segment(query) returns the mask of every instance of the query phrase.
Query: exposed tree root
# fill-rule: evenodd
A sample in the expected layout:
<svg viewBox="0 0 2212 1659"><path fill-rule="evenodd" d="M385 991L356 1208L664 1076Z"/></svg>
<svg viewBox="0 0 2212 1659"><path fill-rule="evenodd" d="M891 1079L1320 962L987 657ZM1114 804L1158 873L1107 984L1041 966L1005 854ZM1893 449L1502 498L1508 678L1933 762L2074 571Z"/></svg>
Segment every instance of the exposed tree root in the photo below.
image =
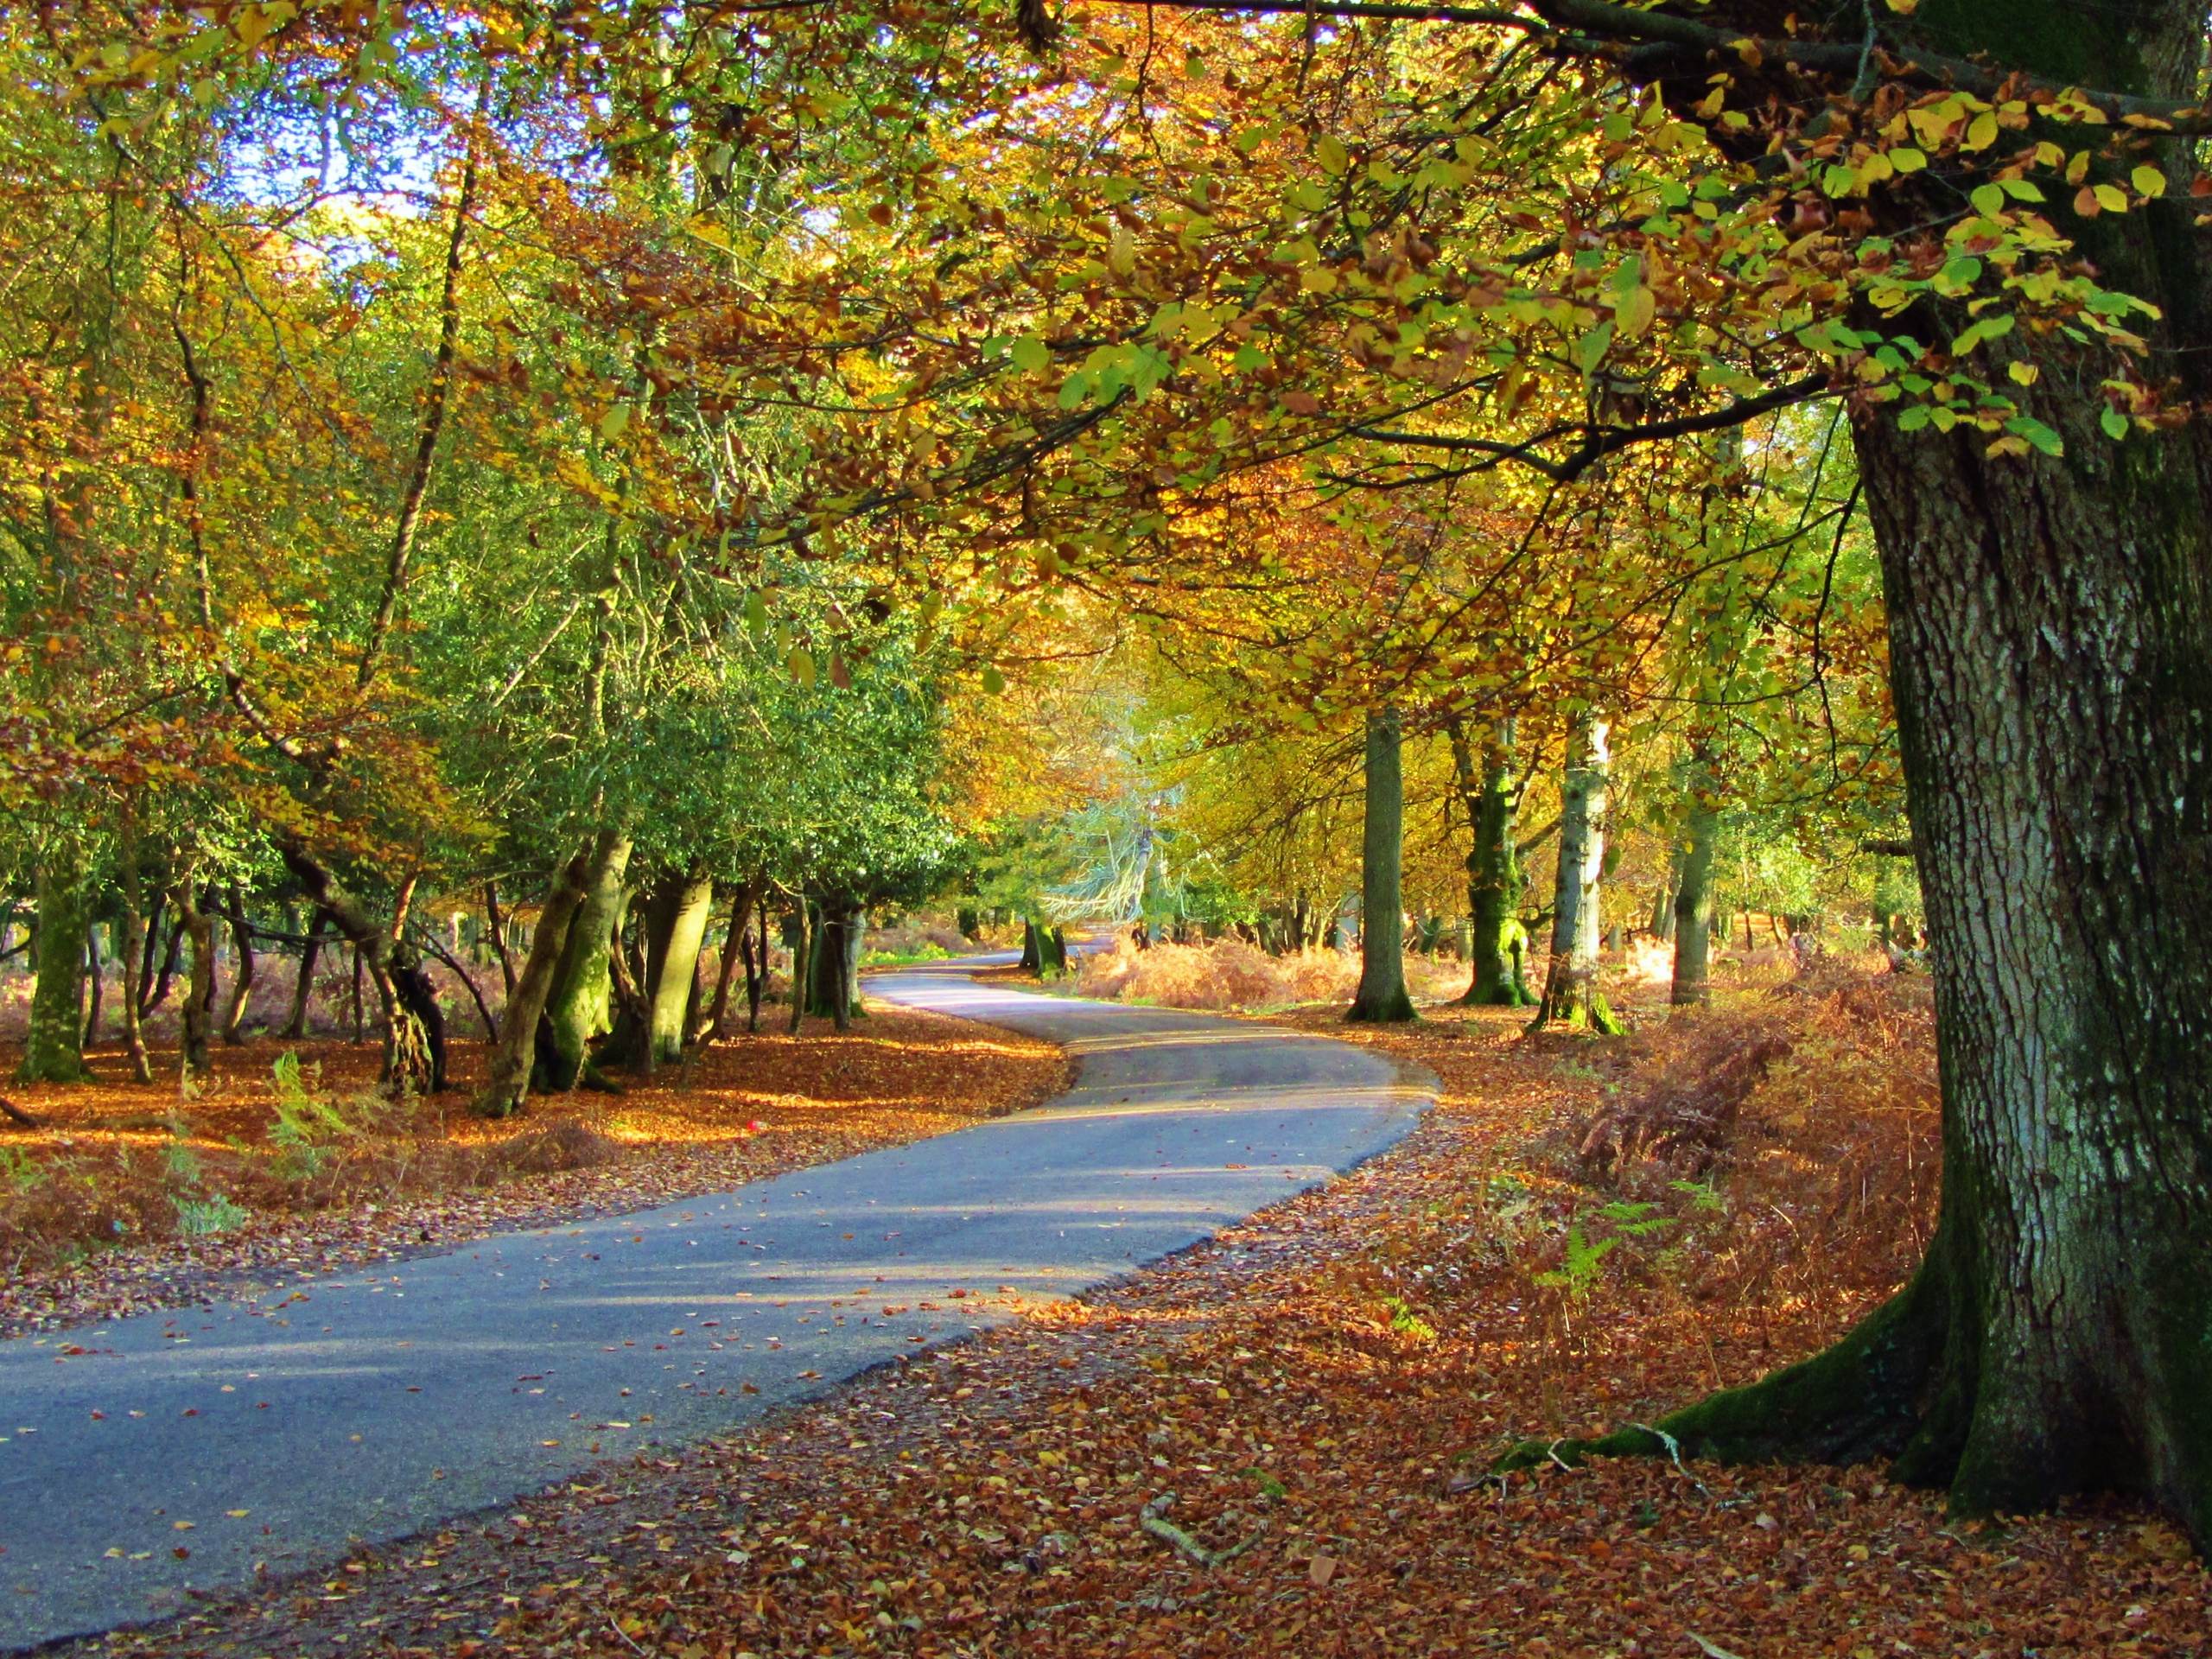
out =
<svg viewBox="0 0 2212 1659"><path fill-rule="evenodd" d="M1939 1271L1925 1266L1910 1286L1827 1351L1748 1385L1716 1393L1648 1427L1638 1425L1594 1439L1522 1442L1491 1465L1500 1474L1554 1462L1572 1468L1591 1456L1689 1457L1726 1463L1809 1462L1847 1464L1896 1457L1900 1479L1941 1484L1956 1466L1960 1436L1945 1388L1929 1402L1928 1384L1942 1357L1948 1316Z"/></svg>

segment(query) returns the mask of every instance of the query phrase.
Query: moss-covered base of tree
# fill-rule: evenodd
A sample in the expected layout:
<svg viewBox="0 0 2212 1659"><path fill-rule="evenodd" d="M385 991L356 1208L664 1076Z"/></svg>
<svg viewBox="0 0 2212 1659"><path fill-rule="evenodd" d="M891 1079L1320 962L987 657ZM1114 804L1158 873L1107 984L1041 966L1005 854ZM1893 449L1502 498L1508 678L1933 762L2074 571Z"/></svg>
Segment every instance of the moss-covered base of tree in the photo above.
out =
<svg viewBox="0 0 2212 1659"><path fill-rule="evenodd" d="M1475 982L1459 1001L1461 1006L1522 1007L1535 1007L1539 1000L1517 974L1509 978L1490 976L1478 971Z"/></svg>
<svg viewBox="0 0 2212 1659"><path fill-rule="evenodd" d="M1812 1462L1846 1465L1890 1458L1901 1481L1926 1485L1950 1484L1958 1472L1966 1422L1955 1402L1966 1391L1946 1353L1951 1313L1942 1272L1929 1265L1902 1292L1824 1351L1749 1385L1719 1391L1650 1425L1635 1425L1599 1438L1524 1442L1511 1448L1491 1466L1501 1474L1555 1462L1573 1467L1591 1457L1667 1457L1738 1464Z"/></svg>
<svg viewBox="0 0 2212 1659"><path fill-rule="evenodd" d="M1606 997L1593 989L1586 989L1580 995L1554 995L1536 1003L1537 1012L1530 1027L1534 1031L1548 1027L1587 1032L1593 1035L1617 1036L1626 1034L1627 1027L1612 1010Z"/></svg>
<svg viewBox="0 0 2212 1659"><path fill-rule="evenodd" d="M14 1074L16 1082L26 1084L73 1084L90 1081L93 1075L80 1053L58 1044L42 1052L28 1052Z"/></svg>
<svg viewBox="0 0 2212 1659"><path fill-rule="evenodd" d="M1400 1023L1417 1021L1419 1015L1406 991L1401 987L1391 992L1370 998L1366 996L1357 997L1344 1015L1346 1021L1362 1023Z"/></svg>

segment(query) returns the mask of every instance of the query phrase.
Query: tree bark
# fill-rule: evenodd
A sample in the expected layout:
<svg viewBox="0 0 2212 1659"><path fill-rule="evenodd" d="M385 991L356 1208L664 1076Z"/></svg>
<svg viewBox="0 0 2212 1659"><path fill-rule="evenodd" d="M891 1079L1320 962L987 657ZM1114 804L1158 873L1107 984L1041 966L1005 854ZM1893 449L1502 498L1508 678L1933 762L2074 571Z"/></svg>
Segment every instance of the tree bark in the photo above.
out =
<svg viewBox="0 0 2212 1659"><path fill-rule="evenodd" d="M2087 220L2058 206L2050 214L2105 287L2149 300L2147 378L2191 419L2110 440L2098 428L2107 359L2061 332L2018 329L1992 344L1986 372L2063 442L2063 454L1996 455L1972 427L1907 434L1880 404L1855 410L1853 430L1884 573L1891 678L1929 946L1943 1104L1943 1193L1930 1252L1910 1286L1826 1353L1661 1421L1684 1452L1740 1459L1893 1457L1901 1479L1947 1486L1960 1513L2019 1512L2086 1488L2143 1494L2212 1548L2212 297L2189 200L2167 198ZM1942 12L1955 48L2126 92L2190 98L2204 49L2201 10L2171 2L2111 11L2092 29L2051 0ZM1923 300L1915 312L1875 327L1952 339L1968 321L1962 302ZM1886 200L1878 229L1903 228L1936 199L1932 189ZM1598 1449L1651 1452L1653 1436L1630 1430Z"/></svg>
<svg viewBox="0 0 2212 1659"><path fill-rule="evenodd" d="M140 1008L145 970L146 925L136 799L126 792L118 817L118 882L122 903L119 1001L123 1038L133 1079L143 1084L151 1081L150 1063L144 1039Z"/></svg>
<svg viewBox="0 0 2212 1659"><path fill-rule="evenodd" d="M687 1024L700 954L714 899L712 878L704 873L664 878L657 888L649 912L648 997L648 1036L656 1061L676 1062L683 1058Z"/></svg>
<svg viewBox="0 0 2212 1659"><path fill-rule="evenodd" d="M1719 817L1716 779L1709 757L1695 750L1684 771L1681 841L1678 851L1679 872L1673 912L1675 947L1670 1001L1673 1006L1701 1006L1710 1000L1710 955L1713 940L1713 906L1712 876Z"/></svg>
<svg viewBox="0 0 2212 1659"><path fill-rule="evenodd" d="M484 895L486 912L486 924L488 946L495 957L502 974L503 999L511 1002L516 993L518 975L513 960L513 947L508 937L509 919L501 908L496 881L487 880L484 885Z"/></svg>
<svg viewBox="0 0 2212 1659"><path fill-rule="evenodd" d="M81 1040L82 1049L88 1050L97 1043L103 1002L104 969L99 938L99 923L88 920L85 936L85 967L86 987Z"/></svg>
<svg viewBox="0 0 2212 1659"><path fill-rule="evenodd" d="M288 832L276 836L277 849L290 873L299 880L308 899L328 916L335 929L354 949L353 1011L355 1039L359 1041L363 1027L361 982L364 973L377 992L384 1037L379 1084L397 1098L437 1092L444 1084L442 1017L414 948L400 941L416 879L411 874L400 885L389 925L380 926L365 904L347 889L298 837Z"/></svg>
<svg viewBox="0 0 2212 1659"><path fill-rule="evenodd" d="M38 862L35 875L37 959L25 1052L16 1077L24 1083L64 1083L85 1081L89 1076L82 1053L86 939L89 917L88 874L81 851L57 842Z"/></svg>
<svg viewBox="0 0 2212 1659"><path fill-rule="evenodd" d="M241 1027L255 976L256 959L251 943L251 926L245 912L243 891L237 882L230 886L226 914L231 928L237 963L223 1017L219 1025L219 1036L226 1046L239 1046L245 1041Z"/></svg>
<svg viewBox="0 0 2212 1659"><path fill-rule="evenodd" d="M526 1103L539 1050L541 1024L570 928L582 902L592 869L591 849L584 849L559 868L548 891L531 949L506 1001L499 1040L492 1056L486 1086L473 1103L473 1110L485 1116L502 1117L521 1110Z"/></svg>
<svg viewBox="0 0 2212 1659"><path fill-rule="evenodd" d="M746 949L750 936L753 908L759 891L755 883L748 881L740 885L733 897L725 935L719 957L719 973L714 996L703 1025L702 1040L711 1042L725 1035L731 993L743 958L749 955ZM745 961L741 969L749 982L752 971L750 961Z"/></svg>
<svg viewBox="0 0 2212 1659"><path fill-rule="evenodd" d="M1568 736L1567 767L1563 777L1554 927L1546 985L1535 1022L1539 1026L1552 1024L1618 1035L1623 1029L1596 983L1600 938L1601 875L1606 833L1610 761L1607 721L1587 714L1577 721Z"/></svg>
<svg viewBox="0 0 2212 1659"><path fill-rule="evenodd" d="M1474 836L1467 861L1471 981L1461 1001L1469 1006L1524 1007L1535 1001L1524 980L1526 931L1518 916L1523 879L1516 843L1518 794L1512 779L1516 722L1510 718L1496 722L1478 756L1458 721L1450 728L1456 779Z"/></svg>
<svg viewBox="0 0 2212 1659"><path fill-rule="evenodd" d="M179 1093L189 1097L196 1089L196 1080L211 1068L209 1006L214 987L213 921L201 905L195 878L188 873L174 891L171 900L188 953L189 967L180 1003Z"/></svg>
<svg viewBox="0 0 2212 1659"><path fill-rule="evenodd" d="M864 945L865 912L860 906L846 901L825 901L817 911L817 934L809 977L809 1013L830 1017L839 1031L849 1030L852 1018L861 1012L857 990L857 968ZM1049 933L1039 928L1040 971L1050 970L1052 954Z"/></svg>
<svg viewBox="0 0 2212 1659"><path fill-rule="evenodd" d="M801 1031L807 1000L808 980L810 969L809 906L804 893L795 894L792 933L793 963L791 984L791 1007L788 1027L792 1035Z"/></svg>
<svg viewBox="0 0 2212 1659"><path fill-rule="evenodd" d="M572 1090L583 1078L590 1061L590 1042L610 1028L612 983L610 957L615 925L622 909L631 841L618 830L604 830L594 841L583 896L568 934L548 1009L557 1059L549 1084L556 1090Z"/></svg>
<svg viewBox="0 0 2212 1659"><path fill-rule="evenodd" d="M1402 1022L1417 1018L1406 988L1403 964L1402 872L1403 814L1401 726L1396 710L1388 709L1368 716L1365 738L1364 813L1362 849L1362 971L1355 997L1345 1018L1354 1021Z"/></svg>
<svg viewBox="0 0 2212 1659"><path fill-rule="evenodd" d="M289 1039L304 1039L308 1035L315 977L327 919L322 911L317 906L310 911L308 931L301 952L287 1022L281 1034Z"/></svg>

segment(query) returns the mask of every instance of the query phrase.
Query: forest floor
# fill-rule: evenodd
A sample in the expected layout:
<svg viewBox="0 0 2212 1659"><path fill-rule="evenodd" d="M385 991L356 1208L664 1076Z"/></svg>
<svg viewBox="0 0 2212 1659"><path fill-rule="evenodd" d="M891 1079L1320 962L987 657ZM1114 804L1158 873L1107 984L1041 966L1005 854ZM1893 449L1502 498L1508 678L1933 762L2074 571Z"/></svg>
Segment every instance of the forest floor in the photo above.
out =
<svg viewBox="0 0 2212 1659"><path fill-rule="evenodd" d="M417 1654L734 1659L739 1656L1335 1656L1478 1654L1866 1659L1924 1654L2035 1659L2212 1653L2212 1583L2179 1534L2134 1508L2106 1501L1994 1524L1951 1524L1937 1495L1897 1488L1878 1469L1734 1470L1630 1460L1490 1480L1487 1463L1511 1441L1643 1421L1716 1385L1744 1381L1827 1342L1895 1284L1917 1252L1934 1198L1934 1115L1925 985L1850 975L1734 994L1707 1020L1657 1021L1626 1041L1523 1038L1518 1014L1439 1008L1412 1030L1357 1031L1314 1009L1286 1022L1378 1046L1438 1073L1445 1096L1420 1130L1360 1169L1103 1292L882 1371L724 1441L622 1465L434 1535L356 1554L335 1570L156 1629L73 1645L68 1654Z"/></svg>
<svg viewBox="0 0 2212 1659"><path fill-rule="evenodd" d="M796 1037L779 1027L726 1039L619 1095L587 1091L534 1102L526 1114L494 1122L467 1112L487 1055L481 1042L452 1041L447 1093L395 1108L373 1091L378 1047L331 1037L218 1048L194 1098L179 1098L174 1049L154 1052L155 1084L133 1084L119 1051L95 1050L91 1084L8 1087L8 1099L40 1121L38 1128L0 1124L0 1335L179 1305L215 1291L423 1253L484 1234L659 1205L938 1134L1050 1098L1066 1089L1072 1067L1053 1046L992 1027L884 1005L846 1035L813 1020ZM13 1073L20 1046L0 1043L0 1077ZM296 1088L276 1075L283 1054L300 1062Z"/></svg>

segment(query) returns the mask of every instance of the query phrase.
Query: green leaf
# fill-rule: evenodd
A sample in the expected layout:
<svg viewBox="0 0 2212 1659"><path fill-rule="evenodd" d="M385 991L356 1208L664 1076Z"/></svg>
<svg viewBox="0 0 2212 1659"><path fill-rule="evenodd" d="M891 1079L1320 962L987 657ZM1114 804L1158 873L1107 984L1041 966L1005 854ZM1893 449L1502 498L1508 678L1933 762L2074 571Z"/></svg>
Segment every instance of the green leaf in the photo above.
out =
<svg viewBox="0 0 2212 1659"><path fill-rule="evenodd" d="M1006 682L1002 673L995 665L987 665L982 670L981 679L982 688L987 694L995 696L1003 693L1006 688Z"/></svg>
<svg viewBox="0 0 2212 1659"><path fill-rule="evenodd" d="M629 404L618 403L610 407L601 417L599 427L601 436L610 442L619 440L629 424L632 412Z"/></svg>
<svg viewBox="0 0 2212 1659"><path fill-rule="evenodd" d="M1013 340L1008 349L1008 355L1016 367L1026 373L1037 373L1047 368L1051 361L1050 346L1041 339L1033 335Z"/></svg>
<svg viewBox="0 0 2212 1659"><path fill-rule="evenodd" d="M2020 437L2046 455L2056 457L2063 454L2063 442L2056 432L2044 423L2028 416L2014 416L2005 423L2005 429Z"/></svg>
<svg viewBox="0 0 2212 1659"><path fill-rule="evenodd" d="M817 674L816 664L812 654L804 647L794 645L787 656L785 666L791 678L803 687L810 689L815 683Z"/></svg>
<svg viewBox="0 0 2212 1659"><path fill-rule="evenodd" d="M2107 436L2116 441L2125 439L2130 429L2129 423L2126 416L2108 405L2100 412L2099 424Z"/></svg>
<svg viewBox="0 0 2212 1659"><path fill-rule="evenodd" d="M2004 209L2006 200L2005 192L2000 185L1994 183L1986 183L1976 188L1970 194L1970 200L1976 212L1986 217L1994 215Z"/></svg>

